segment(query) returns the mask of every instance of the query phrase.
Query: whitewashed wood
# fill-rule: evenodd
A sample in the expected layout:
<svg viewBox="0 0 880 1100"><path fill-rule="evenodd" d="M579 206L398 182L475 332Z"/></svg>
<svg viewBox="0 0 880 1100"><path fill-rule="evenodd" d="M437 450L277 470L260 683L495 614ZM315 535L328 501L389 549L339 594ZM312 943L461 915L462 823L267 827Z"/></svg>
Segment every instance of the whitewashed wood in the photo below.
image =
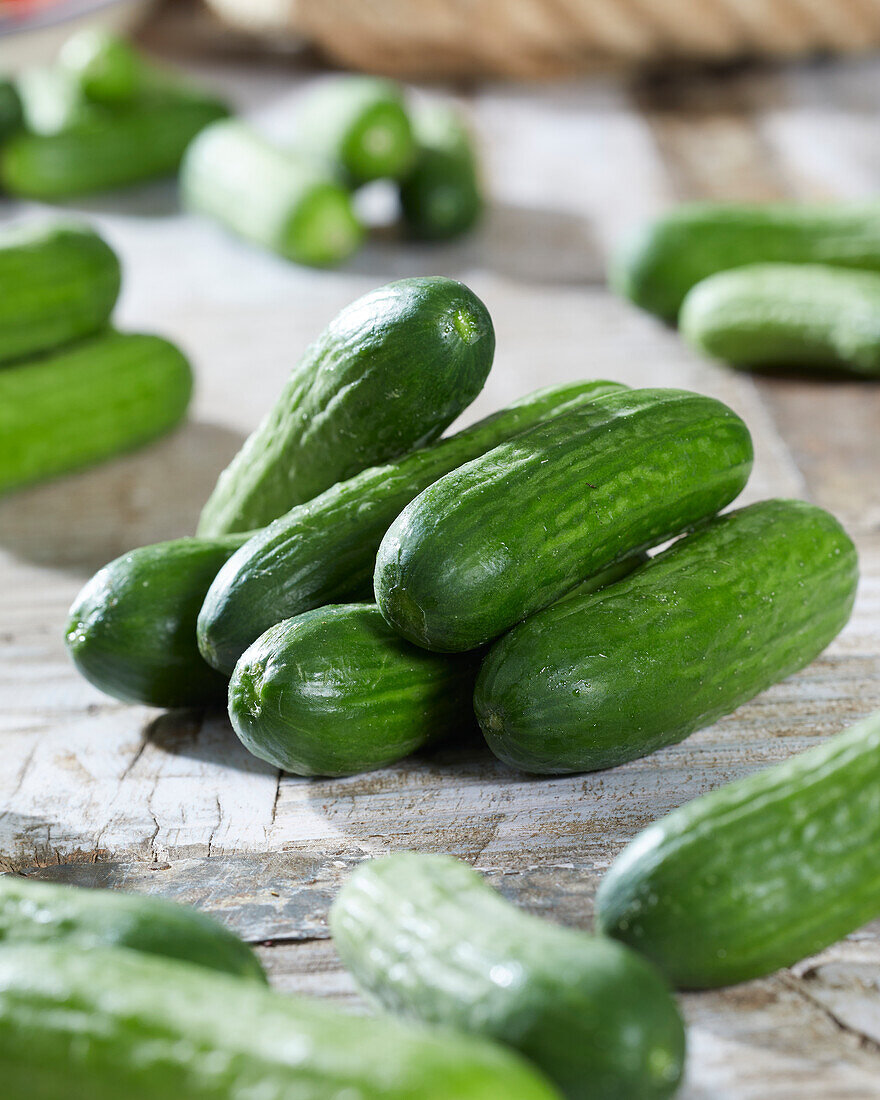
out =
<svg viewBox="0 0 880 1100"><path fill-rule="evenodd" d="M164 185L82 205L121 250L127 271L120 321L168 333L192 353L200 381L191 423L173 437L110 465L0 500L0 856L6 866L68 881L160 892L207 908L256 941L279 986L358 1003L326 940L325 911L341 878L358 858L401 847L449 851L475 862L511 899L553 919L588 928L597 878L623 844L648 821L689 798L809 745L880 706L880 497L876 388L751 380L697 360L672 332L611 297L600 283L608 249L637 221L684 195L771 197L777 194L860 193L880 182L871 160L880 68L865 66L677 81L637 91L607 79L586 86L490 87L467 99L484 145L495 203L478 237L446 247L416 249L383 232L343 272L308 272L261 254L177 212L172 188ZM813 666L680 745L600 775L537 781L513 774L477 746L447 748L369 776L327 782L284 778L243 752L222 715L164 714L107 700L78 677L66 658L61 634L66 609L88 572L135 544L189 532L215 476L268 405L304 345L343 304L381 281L423 271L465 279L487 301L498 330L498 358L487 388L464 419L471 420L538 385L588 376L691 388L722 397L745 417L755 435L757 462L747 500L772 495L809 496L839 513L857 537L865 574L852 624ZM875 927L804 968L734 990L684 998L692 1028L688 1099L879 1096L880 1066L873 1006L880 954ZM255 73L250 64L209 62L200 67L276 137L284 137L305 82L303 71ZM825 138L836 165L823 175L812 149ZM855 72L870 75L859 92Z"/></svg>

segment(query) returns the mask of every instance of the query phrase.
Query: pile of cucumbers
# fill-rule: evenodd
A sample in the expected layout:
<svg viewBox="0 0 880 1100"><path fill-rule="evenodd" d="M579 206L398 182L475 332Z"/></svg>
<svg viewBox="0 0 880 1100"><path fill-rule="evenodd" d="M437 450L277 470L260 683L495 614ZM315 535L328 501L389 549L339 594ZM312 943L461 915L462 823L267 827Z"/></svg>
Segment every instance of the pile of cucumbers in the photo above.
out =
<svg viewBox="0 0 880 1100"><path fill-rule="evenodd" d="M0 187L10 194L50 202L175 174L187 145L202 128L228 114L228 106L214 94L194 86L143 57L125 39L99 29L88 29L67 40L54 65L25 70L14 82L0 82Z"/></svg>
<svg viewBox="0 0 880 1100"><path fill-rule="evenodd" d="M587 381L539 391L454 436L436 438L479 392L491 367L496 339L485 305L461 283L437 277L402 280L377 289L343 310L304 355L277 402L222 476L203 510L196 536L133 551L104 568L82 590L71 611L66 641L80 671L102 690L124 700L161 706L198 706L226 699L234 728L249 751L284 771L303 776L343 776L383 767L443 738L481 734L497 758L525 772L555 774L610 768L679 741L813 660L846 624L853 606L858 574L855 547L832 515L803 501L769 500L720 515L745 487L754 459L748 427L727 405L696 393ZM654 557L645 552L671 539L678 540Z"/></svg>
<svg viewBox="0 0 880 1100"><path fill-rule="evenodd" d="M185 415L192 391L192 372L186 358L170 342L153 335L121 333L110 328L110 317L120 289L120 264L114 252L98 234L83 224L52 221L6 227L0 234L0 493L103 460L148 441L173 428Z"/></svg>
<svg viewBox="0 0 880 1100"><path fill-rule="evenodd" d="M644 227L618 254L611 270L611 284L635 304L669 322L677 323L686 342L702 353L745 369L793 370L864 377L880 377L880 202L812 204L779 203L763 205L701 202L682 205Z"/></svg>
<svg viewBox="0 0 880 1100"><path fill-rule="evenodd" d="M469 232L479 218L483 204L476 153L470 133L458 109L436 99L407 105L401 86L380 78L348 75L324 79L305 96L295 120L291 140L285 147L275 145L238 119L217 122L202 132L187 151L181 170L181 193L186 206L215 220L237 235L295 262L314 265L335 265L351 255L363 241L365 230L353 203L354 191L375 180L391 180L397 187L402 222L408 235L419 240L444 240Z"/></svg>

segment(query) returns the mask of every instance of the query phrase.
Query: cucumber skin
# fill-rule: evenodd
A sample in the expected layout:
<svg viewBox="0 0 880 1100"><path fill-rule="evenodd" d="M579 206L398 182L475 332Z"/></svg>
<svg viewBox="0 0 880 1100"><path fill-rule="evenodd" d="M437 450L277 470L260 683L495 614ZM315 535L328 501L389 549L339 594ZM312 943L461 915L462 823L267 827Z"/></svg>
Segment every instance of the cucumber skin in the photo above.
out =
<svg viewBox="0 0 880 1100"><path fill-rule="evenodd" d="M187 146L199 131L228 113L224 105L209 99L160 99L110 111L94 108L83 118L54 134L17 133L0 148L0 183L11 194L23 197L51 201L127 186L135 183L174 174Z"/></svg>
<svg viewBox="0 0 880 1100"><path fill-rule="evenodd" d="M173 428L185 415L192 389L192 374L188 362L177 348L157 336L109 332L81 342L40 359L26 361L0 370L0 437L5 441L0 463L0 492L87 466L149 441Z"/></svg>
<svg viewBox="0 0 880 1100"><path fill-rule="evenodd" d="M386 533L377 556L374 584L377 602L384 616L409 641L437 651L460 651L478 647L569 591L577 582L625 556L654 545L718 511L736 497L745 484L752 466L752 444L746 425L728 408L716 400L678 390L633 390L600 398L583 409L555 418L501 445L436 481L405 508Z"/></svg>
<svg viewBox="0 0 880 1100"><path fill-rule="evenodd" d="M718 272L756 263L814 263L880 271L880 203L846 203L806 205L783 203L761 205L702 202L683 204L643 227L618 253L613 262L609 278L613 288L640 307L674 323L687 292L701 280Z"/></svg>
<svg viewBox="0 0 880 1100"><path fill-rule="evenodd" d="M292 153L277 149L236 120L223 120L205 128L188 147L181 166L180 187L185 206L210 217L243 238L297 262L320 266L341 262L359 247L365 234L353 211L349 194L318 161L310 163ZM307 238L309 205L329 200L338 203L340 216L345 218L345 242L316 249Z"/></svg>
<svg viewBox="0 0 880 1100"><path fill-rule="evenodd" d="M0 78L0 142L5 141L7 137L19 129L22 124L22 109L20 100L14 83L7 79Z"/></svg>
<svg viewBox="0 0 880 1100"><path fill-rule="evenodd" d="M877 820L880 807L880 715L876 714L822 744L783 763L724 786L677 809L641 833L614 862L598 893L598 927L652 958L677 986L691 988L712 988L760 977L818 952L880 914L880 883L876 871Z"/></svg>
<svg viewBox="0 0 880 1100"><path fill-rule="evenodd" d="M433 654L404 642L385 622L373 603L324 606L272 627L242 655L229 684L229 716L238 737L251 753L284 771L303 776L347 776L377 769L396 761L457 730L476 730L471 703L478 664L474 659Z"/></svg>
<svg viewBox="0 0 880 1100"><path fill-rule="evenodd" d="M416 155L416 147L408 114L404 105L401 87L394 82L368 75L343 75L322 80L301 103L297 118L298 146L309 154L326 162L353 187L380 178L401 179L409 172ZM391 148L378 154L370 150L364 140L370 126L378 121L391 132Z"/></svg>
<svg viewBox="0 0 880 1100"><path fill-rule="evenodd" d="M5 1100L152 1100L252 1100L259 1095L278 1100L336 1100L344 1095L366 1100L508 1100L558 1100L557 1093L523 1062L495 1045L458 1035L432 1034L385 1019L350 1016L316 1001L282 996L260 986L178 961L147 957L121 948L79 953L63 947L27 945L0 950L0 1064Z"/></svg>
<svg viewBox="0 0 880 1100"><path fill-rule="evenodd" d="M278 401L221 476L201 515L198 534L213 535L261 528L284 513L365 468L384 462L436 438L481 391L493 361L495 338L491 320L483 303L464 285L442 277L404 279L376 289L345 308L310 347L289 378Z"/></svg>
<svg viewBox="0 0 880 1100"><path fill-rule="evenodd" d="M414 238L422 240L444 240L458 236L472 229L481 216L484 205L475 152L471 136L458 111L444 104L433 104L416 112L413 120L418 152L415 166L400 186L401 207L406 228Z"/></svg>
<svg viewBox="0 0 880 1100"><path fill-rule="evenodd" d="M683 338L702 353L742 367L780 367L834 369L869 376L880 376L880 273L854 271L822 265L760 264L743 267L709 277L691 289L682 306L679 322Z"/></svg>
<svg viewBox="0 0 880 1100"><path fill-rule="evenodd" d="M196 911L163 899L129 894L114 890L85 889L35 881L10 874L0 875L0 949L20 944L64 945L70 952L100 948L123 948L187 962L225 973L266 983L262 967L250 948L220 924Z"/></svg>
<svg viewBox="0 0 880 1100"><path fill-rule="evenodd" d="M543 388L455 435L381 466L367 469L285 514L253 537L223 566L209 589L198 619L199 647L207 662L229 676L243 651L274 623L326 604L372 598L372 579L376 553L386 530L402 509L419 493L439 477L536 423L604 395L626 389L617 383L598 381Z"/></svg>
<svg viewBox="0 0 880 1100"><path fill-rule="evenodd" d="M810 663L842 629L851 614L858 577L856 550L834 517L804 502L770 500L718 517L603 592L553 606L516 627L488 652L475 689L475 711L490 748L501 760L525 772L551 774L591 771L615 766L676 742L734 709L776 682Z"/></svg>
<svg viewBox="0 0 880 1100"><path fill-rule="evenodd" d="M121 276L119 261L113 251L97 233L87 226L61 222L44 222L6 228L0 236L0 363L47 351L59 345L92 335L106 324L119 293Z"/></svg>
<svg viewBox="0 0 880 1100"><path fill-rule="evenodd" d="M373 602L320 607L273 626L247 649L235 669L229 685L229 712L232 725L245 747L256 756L285 771L302 776L348 776L384 767L457 732L478 736L472 706L473 688L479 662L476 655L435 654L403 641L384 620ZM630 573L643 559L636 555L583 582L577 591L593 591Z"/></svg>
<svg viewBox="0 0 880 1100"><path fill-rule="evenodd" d="M70 610L65 635L68 650L79 672L98 689L125 702L165 708L194 707L224 702L228 681L203 661L196 643L197 615L209 586L224 563L246 539L246 534L213 538L184 538L141 547L117 558L97 573L81 590Z"/></svg>
<svg viewBox="0 0 880 1100"><path fill-rule="evenodd" d="M362 989L386 1009L434 1025L449 1026L511 1045L538 1066L570 1100L659 1100L674 1093L683 1068L685 1032L675 1001L659 974L638 955L608 940L541 921L513 907L468 866L448 857L403 852L361 864L343 886L330 912L331 933L339 955Z"/></svg>

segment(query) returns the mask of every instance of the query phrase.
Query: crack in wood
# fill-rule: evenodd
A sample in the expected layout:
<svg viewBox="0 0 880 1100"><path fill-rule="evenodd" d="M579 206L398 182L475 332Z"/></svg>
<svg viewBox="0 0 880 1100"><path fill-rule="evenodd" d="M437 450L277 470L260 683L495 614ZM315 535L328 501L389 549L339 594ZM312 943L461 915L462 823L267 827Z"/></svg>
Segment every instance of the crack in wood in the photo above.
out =
<svg viewBox="0 0 880 1100"><path fill-rule="evenodd" d="M880 1044L872 1037L844 1020L822 1001L810 992L805 983L813 979L806 977L799 979L786 972L781 972L779 977L782 984L802 1000L816 1010L833 1025L836 1029L856 1043L862 1051L874 1056L880 1057Z"/></svg>

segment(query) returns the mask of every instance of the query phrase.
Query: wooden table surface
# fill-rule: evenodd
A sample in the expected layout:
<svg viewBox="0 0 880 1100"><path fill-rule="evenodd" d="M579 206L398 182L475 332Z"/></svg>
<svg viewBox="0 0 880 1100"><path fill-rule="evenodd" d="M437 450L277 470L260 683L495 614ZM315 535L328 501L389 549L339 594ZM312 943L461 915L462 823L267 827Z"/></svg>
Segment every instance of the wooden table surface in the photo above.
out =
<svg viewBox="0 0 880 1100"><path fill-rule="evenodd" d="M668 330L610 295L602 281L608 250L629 227L680 198L866 197L880 189L880 62L854 61L760 71L678 74L640 83L610 76L574 84L433 90L466 101L483 145L493 202L482 231L466 242L416 249L384 231L341 272L312 272L265 256L178 212L173 185L162 185L76 204L105 230L126 266L120 324L168 334L191 354L199 376L190 424L164 442L105 466L0 501L0 858L4 867L54 880L162 893L211 911L256 944L277 986L358 1004L327 937L325 914L340 879L361 858L403 848L452 852L485 871L504 893L538 914L589 928L596 881L625 842L650 821L690 798L810 746L880 706L880 387L866 383L752 379L699 360ZM747 500L774 495L806 497L837 513L858 543L864 574L852 623L815 664L678 746L601 774L536 781L510 771L480 748L438 751L370 775L322 782L283 777L242 750L223 713L163 712L117 704L78 678L64 651L65 611L84 579L107 560L139 544L190 532L214 478L273 399L304 346L343 305L366 290L398 276L439 272L462 279L484 298L495 320L499 346L492 376L465 423L542 384L602 376L637 385L683 386L721 397L745 417L755 437L757 461ZM691 1030L686 1100L825 1100L880 1096L880 923L797 968L730 990L682 997ZM228 92L241 111L282 137L311 72L305 62L265 63L221 49L190 66ZM151 34L180 51L174 23Z"/></svg>

